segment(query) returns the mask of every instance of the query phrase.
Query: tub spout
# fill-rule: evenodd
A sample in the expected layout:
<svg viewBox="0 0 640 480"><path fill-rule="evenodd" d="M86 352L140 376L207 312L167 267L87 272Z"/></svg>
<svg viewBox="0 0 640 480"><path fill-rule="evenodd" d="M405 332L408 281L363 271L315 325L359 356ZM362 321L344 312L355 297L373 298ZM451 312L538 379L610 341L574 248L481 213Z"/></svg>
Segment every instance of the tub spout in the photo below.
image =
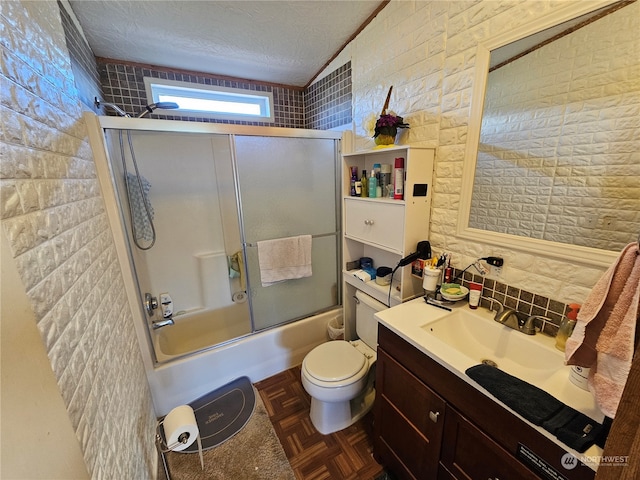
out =
<svg viewBox="0 0 640 480"><path fill-rule="evenodd" d="M152 327L154 330L157 329L170 325L174 325L174 321L172 317L169 317L162 320L152 322Z"/></svg>

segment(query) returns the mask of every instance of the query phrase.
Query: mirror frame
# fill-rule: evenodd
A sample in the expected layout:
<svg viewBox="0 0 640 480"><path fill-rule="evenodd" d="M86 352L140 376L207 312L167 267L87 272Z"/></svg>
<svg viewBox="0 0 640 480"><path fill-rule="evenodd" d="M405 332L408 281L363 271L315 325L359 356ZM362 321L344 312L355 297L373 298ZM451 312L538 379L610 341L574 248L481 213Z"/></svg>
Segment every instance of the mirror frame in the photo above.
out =
<svg viewBox="0 0 640 480"><path fill-rule="evenodd" d="M600 267L608 267L615 261L619 254L618 252L524 237L472 228L468 226L474 182L485 95L491 51L546 29L615 3L619 0L593 0L591 1L581 1L558 7L554 11L526 24L480 42L477 47L475 65L475 73L473 82L469 122L464 160L459 211L456 236L461 239L508 247L535 255Z"/></svg>

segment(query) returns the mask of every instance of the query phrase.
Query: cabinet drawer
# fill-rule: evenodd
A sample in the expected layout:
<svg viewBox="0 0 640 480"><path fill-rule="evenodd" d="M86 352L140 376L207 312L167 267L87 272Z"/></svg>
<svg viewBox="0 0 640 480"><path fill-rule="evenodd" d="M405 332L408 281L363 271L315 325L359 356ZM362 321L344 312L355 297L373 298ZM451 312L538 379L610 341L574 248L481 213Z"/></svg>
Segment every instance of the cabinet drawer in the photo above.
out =
<svg viewBox="0 0 640 480"><path fill-rule="evenodd" d="M511 479L524 480L535 480L540 478L467 420L452 409L448 408L445 420L445 430L443 442L441 462L445 469L441 468L439 478L449 478L446 473L458 479L496 479L507 480Z"/></svg>
<svg viewBox="0 0 640 480"><path fill-rule="evenodd" d="M345 236L372 244L385 247L400 254L403 254L403 237L405 208L403 204L398 204L368 201L353 199L345 199Z"/></svg>

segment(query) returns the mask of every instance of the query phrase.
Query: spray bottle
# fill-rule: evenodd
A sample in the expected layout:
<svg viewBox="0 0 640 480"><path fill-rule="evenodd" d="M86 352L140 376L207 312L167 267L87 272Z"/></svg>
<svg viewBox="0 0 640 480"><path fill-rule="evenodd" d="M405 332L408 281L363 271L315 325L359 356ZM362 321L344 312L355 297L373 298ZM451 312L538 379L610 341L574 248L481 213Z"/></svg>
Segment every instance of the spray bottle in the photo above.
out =
<svg viewBox="0 0 640 480"><path fill-rule="evenodd" d="M581 307L581 304L569 304L570 311L566 315L561 322L558 332L556 336L556 340L555 347L563 352L565 349L567 340L571 335L576 324L577 315Z"/></svg>

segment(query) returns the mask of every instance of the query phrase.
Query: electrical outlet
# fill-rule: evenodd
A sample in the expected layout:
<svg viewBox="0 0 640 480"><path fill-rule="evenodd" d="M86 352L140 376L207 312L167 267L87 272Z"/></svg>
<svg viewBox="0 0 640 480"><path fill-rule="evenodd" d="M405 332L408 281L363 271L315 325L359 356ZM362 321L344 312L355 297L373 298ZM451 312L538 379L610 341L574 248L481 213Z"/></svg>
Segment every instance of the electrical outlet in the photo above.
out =
<svg viewBox="0 0 640 480"><path fill-rule="evenodd" d="M493 266L490 267L491 271L491 274L496 280L501 278L502 276L502 271L503 267Z"/></svg>

